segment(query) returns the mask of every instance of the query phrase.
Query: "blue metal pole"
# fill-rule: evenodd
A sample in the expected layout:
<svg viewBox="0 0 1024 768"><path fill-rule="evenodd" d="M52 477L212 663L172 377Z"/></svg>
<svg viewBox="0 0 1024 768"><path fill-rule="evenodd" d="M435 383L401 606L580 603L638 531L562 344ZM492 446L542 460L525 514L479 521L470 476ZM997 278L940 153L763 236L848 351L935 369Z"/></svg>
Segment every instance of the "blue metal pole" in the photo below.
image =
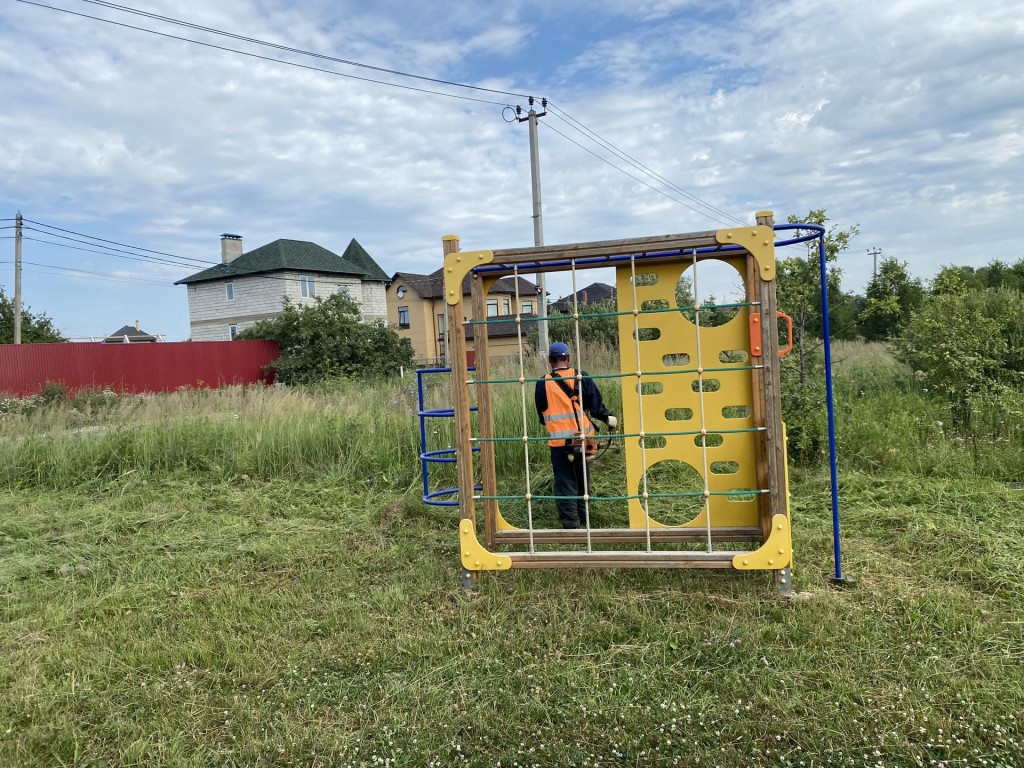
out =
<svg viewBox="0 0 1024 768"><path fill-rule="evenodd" d="M831 496L833 527L833 541L835 572L833 583L843 583L840 530L837 470L837 462L831 352L826 255L824 232L820 232L818 239L823 320L824 358L828 422L831 487Z"/></svg>
<svg viewBox="0 0 1024 768"><path fill-rule="evenodd" d="M421 467L423 490L423 498L426 499L429 494L428 467L428 461L426 457L427 449L427 438L425 426L426 418L424 414L424 400L423 377L425 370L416 370L417 377L418 397L418 414L420 426L421 448Z"/></svg>

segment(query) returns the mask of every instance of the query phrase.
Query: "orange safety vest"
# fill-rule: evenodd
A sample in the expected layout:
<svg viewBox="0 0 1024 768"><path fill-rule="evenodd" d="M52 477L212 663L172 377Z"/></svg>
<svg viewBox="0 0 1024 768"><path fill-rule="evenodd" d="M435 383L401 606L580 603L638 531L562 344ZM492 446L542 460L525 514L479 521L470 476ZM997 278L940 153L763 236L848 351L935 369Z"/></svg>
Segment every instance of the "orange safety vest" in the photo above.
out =
<svg viewBox="0 0 1024 768"><path fill-rule="evenodd" d="M580 438L582 432L588 437L593 437L596 433L594 426L580 404L576 388L576 371L571 368L559 370L561 377L572 393L572 398L568 395L550 373L545 375L545 389L548 406L542 415L549 437L548 446L553 447L563 447L570 444L571 440Z"/></svg>

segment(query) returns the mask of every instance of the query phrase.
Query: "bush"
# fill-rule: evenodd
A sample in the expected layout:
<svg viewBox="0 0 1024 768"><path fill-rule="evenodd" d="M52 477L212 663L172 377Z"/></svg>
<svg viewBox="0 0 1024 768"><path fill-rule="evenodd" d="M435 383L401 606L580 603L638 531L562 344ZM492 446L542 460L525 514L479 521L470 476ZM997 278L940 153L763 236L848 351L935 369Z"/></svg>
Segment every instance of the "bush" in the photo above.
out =
<svg viewBox="0 0 1024 768"><path fill-rule="evenodd" d="M325 299L318 298L312 306L296 306L286 298L282 314L274 318L258 322L238 335L239 339L265 339L277 341L280 349L280 358L267 367L275 372L279 381L288 384L314 384L334 379L375 378L398 374L401 368L412 366L412 347L408 340L402 339L382 322L362 323L359 305L345 294L334 294Z"/></svg>

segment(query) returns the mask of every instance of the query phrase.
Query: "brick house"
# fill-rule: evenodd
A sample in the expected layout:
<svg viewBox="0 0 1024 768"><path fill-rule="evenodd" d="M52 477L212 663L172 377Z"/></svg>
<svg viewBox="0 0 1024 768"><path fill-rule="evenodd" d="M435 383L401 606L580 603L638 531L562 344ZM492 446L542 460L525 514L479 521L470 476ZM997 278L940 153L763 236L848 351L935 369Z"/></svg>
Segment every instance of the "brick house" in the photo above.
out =
<svg viewBox="0 0 1024 768"><path fill-rule="evenodd" d="M280 314L285 296L299 306L313 304L316 298L339 292L347 293L360 305L364 321L385 320L388 314L386 291L388 276L356 240L352 239L344 253L340 256L312 242L280 239L243 254L241 236L226 234L221 237L221 263L180 280L174 284L187 286L191 338L195 341L231 340L238 333L260 320L271 318Z"/></svg>
<svg viewBox="0 0 1024 768"><path fill-rule="evenodd" d="M444 299L443 268L428 275L400 272L394 274L387 289L388 325L398 325L398 332L401 337L410 339L417 360L430 363L445 364L448 358L446 346L446 304ZM491 356L518 354L519 339L514 317L519 311L524 318L536 316L538 287L533 283L520 277L518 287L518 302L515 278L500 278L487 294L487 316L494 319L507 318L507 322L497 322L488 326L488 336ZM477 326L469 326L467 330L468 349L473 350L473 332ZM470 296L470 278L467 274L463 281L463 295ZM522 329L524 340L536 323L523 323Z"/></svg>

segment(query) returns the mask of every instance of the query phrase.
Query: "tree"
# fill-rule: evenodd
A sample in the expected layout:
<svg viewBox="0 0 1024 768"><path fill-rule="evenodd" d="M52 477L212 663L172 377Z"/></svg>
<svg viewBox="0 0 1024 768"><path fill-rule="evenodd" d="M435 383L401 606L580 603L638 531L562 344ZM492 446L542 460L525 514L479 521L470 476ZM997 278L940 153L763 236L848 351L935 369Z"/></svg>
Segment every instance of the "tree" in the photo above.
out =
<svg viewBox="0 0 1024 768"><path fill-rule="evenodd" d="M891 256L882 260L876 273L867 286L865 304L859 316L860 333L868 340L882 340L898 336L924 299L925 289L920 279L910 278L907 262L900 262Z"/></svg>
<svg viewBox="0 0 1024 768"><path fill-rule="evenodd" d="M21 343L56 343L69 341L55 327L52 320L44 313L36 316L27 308L23 307L21 314ZM6 296L2 288L0 288L0 343L11 344L14 340L14 301Z"/></svg>
<svg viewBox="0 0 1024 768"><path fill-rule="evenodd" d="M1004 313L1005 309L1019 306L1022 296L1017 292L1015 297L970 288L960 270L943 270L937 281L940 292L929 296L911 318L896 345L897 352L914 370L921 383L932 392L943 397L949 404L954 425L964 433L971 433L973 414L977 407L996 399L1020 379L1020 373L1011 367L1015 361L1019 364L1018 350L1010 350L1006 333L1019 333L1021 329L1012 312Z"/></svg>
<svg viewBox="0 0 1024 768"><path fill-rule="evenodd" d="M779 309L793 318L794 344L800 387L806 383L810 365L810 354L820 343L823 332L819 254L816 240L807 244L806 255L788 257L779 262L777 270L777 292ZM833 318L832 303L842 304L841 269L833 265L839 254L848 249L850 242L860 232L856 225L842 231L835 225L827 229L825 236L825 253L827 266L827 287L830 304L830 322ZM788 223L805 223L823 226L829 221L825 209L811 210L805 217L788 216Z"/></svg>
<svg viewBox="0 0 1024 768"><path fill-rule="evenodd" d="M413 351L409 341L401 338L382 322L364 323L360 321L360 308L353 299L344 294L333 294L325 299L317 298L314 305L297 306L285 298L283 311L278 317L258 322L238 335L239 339L267 339L276 341L280 348L280 358L271 365L280 381L289 384L311 384L339 378L374 378L397 374L401 367L411 367Z"/></svg>

